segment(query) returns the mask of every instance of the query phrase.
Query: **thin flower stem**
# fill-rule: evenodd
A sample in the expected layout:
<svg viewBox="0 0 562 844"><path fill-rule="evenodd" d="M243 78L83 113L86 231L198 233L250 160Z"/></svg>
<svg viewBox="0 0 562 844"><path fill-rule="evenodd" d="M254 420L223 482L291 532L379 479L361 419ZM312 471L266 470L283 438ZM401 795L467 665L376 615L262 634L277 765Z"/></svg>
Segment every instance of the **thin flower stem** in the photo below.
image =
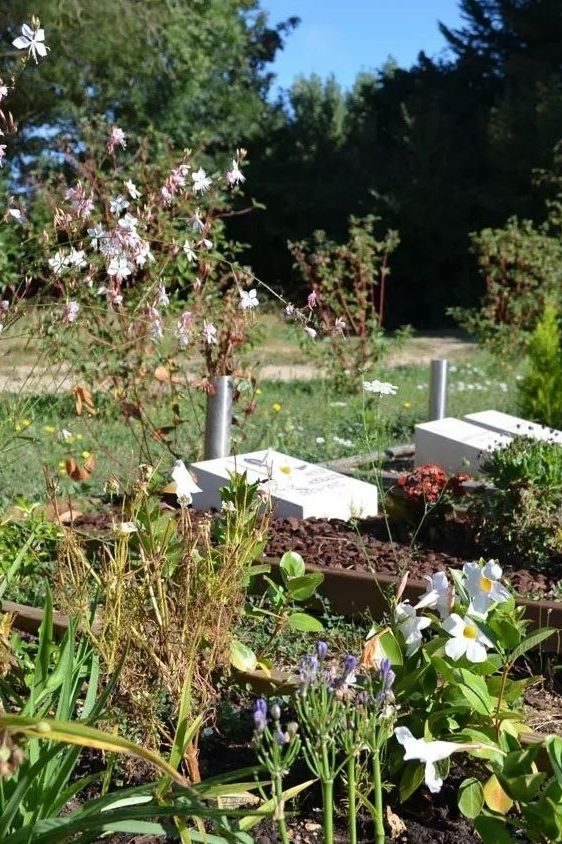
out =
<svg viewBox="0 0 562 844"><path fill-rule="evenodd" d="M374 819L375 833L374 840L375 844L385 844L385 834L384 825L382 783L380 763L380 756L378 748L373 754L372 768L374 797L375 815Z"/></svg>
<svg viewBox="0 0 562 844"><path fill-rule="evenodd" d="M324 842L324 844L333 844L334 840L333 819L333 780L324 780L322 783L323 807Z"/></svg>
<svg viewBox="0 0 562 844"><path fill-rule="evenodd" d="M276 803L275 818L278 828L280 837L282 844L289 844L289 839L284 809L282 778L282 774L277 774L274 778L274 790Z"/></svg>
<svg viewBox="0 0 562 844"><path fill-rule="evenodd" d="M357 840L356 811L357 811L356 788L356 755L351 755L347 761L347 779L348 801L348 832L349 844L356 844Z"/></svg>

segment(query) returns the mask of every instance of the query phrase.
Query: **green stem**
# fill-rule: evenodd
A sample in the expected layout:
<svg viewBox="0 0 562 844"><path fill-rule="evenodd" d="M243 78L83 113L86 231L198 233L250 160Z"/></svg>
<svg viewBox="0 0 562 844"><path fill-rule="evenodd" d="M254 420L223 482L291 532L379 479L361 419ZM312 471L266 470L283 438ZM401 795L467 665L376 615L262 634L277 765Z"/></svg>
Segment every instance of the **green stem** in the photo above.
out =
<svg viewBox="0 0 562 844"><path fill-rule="evenodd" d="M356 815L356 755L351 755L347 761L348 803L348 832L349 844L356 844L357 840Z"/></svg>
<svg viewBox="0 0 562 844"><path fill-rule="evenodd" d="M385 834L384 825L383 804L382 783L379 752L377 749L373 755L373 779L374 803L376 811L374 821L375 831L374 844L385 844Z"/></svg>
<svg viewBox="0 0 562 844"><path fill-rule="evenodd" d="M289 838L286 824L286 820L284 810L284 804L282 786L282 776L279 774L274 777L274 791L276 803L275 818L278 828L282 844L289 844Z"/></svg>
<svg viewBox="0 0 562 844"><path fill-rule="evenodd" d="M323 809L324 833L324 844L333 844L334 840L333 819L333 780L322 780Z"/></svg>

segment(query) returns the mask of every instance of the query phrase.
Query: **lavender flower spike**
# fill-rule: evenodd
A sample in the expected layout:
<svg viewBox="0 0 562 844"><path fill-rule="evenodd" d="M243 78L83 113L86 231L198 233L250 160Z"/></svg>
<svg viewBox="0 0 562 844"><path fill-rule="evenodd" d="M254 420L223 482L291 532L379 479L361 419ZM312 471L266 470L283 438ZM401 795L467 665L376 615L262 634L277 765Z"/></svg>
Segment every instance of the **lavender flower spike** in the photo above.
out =
<svg viewBox="0 0 562 844"><path fill-rule="evenodd" d="M319 640L316 644L316 652L319 660L323 661L327 657L328 651L328 646L326 642Z"/></svg>
<svg viewBox="0 0 562 844"><path fill-rule="evenodd" d="M267 725L267 704L266 700L262 698L259 698L255 700L253 707L253 715L255 728L255 732L259 734L263 733Z"/></svg>

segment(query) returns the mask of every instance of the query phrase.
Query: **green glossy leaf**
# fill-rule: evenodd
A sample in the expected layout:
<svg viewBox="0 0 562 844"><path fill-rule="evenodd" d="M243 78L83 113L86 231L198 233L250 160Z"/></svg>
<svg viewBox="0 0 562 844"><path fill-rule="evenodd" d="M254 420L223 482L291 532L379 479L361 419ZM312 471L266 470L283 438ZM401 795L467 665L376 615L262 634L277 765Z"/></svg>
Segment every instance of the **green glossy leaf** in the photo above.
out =
<svg viewBox="0 0 562 844"><path fill-rule="evenodd" d="M240 671L251 671L256 669L257 663L257 658L254 652L248 646L236 639L231 640L230 653L231 664Z"/></svg>
<svg viewBox="0 0 562 844"><path fill-rule="evenodd" d="M258 812L241 819L238 824L239 829L243 831L248 831L262 821L264 817L271 817L276 807L276 799L271 799L262 804ZM316 779L312 779L291 788L285 790L282 795L285 802L295 797L315 783Z"/></svg>
<svg viewBox="0 0 562 844"><path fill-rule="evenodd" d="M293 600L302 601L309 599L314 595L318 587L324 581L324 573L309 573L298 577L292 578L288 581L287 588Z"/></svg>
<svg viewBox="0 0 562 844"><path fill-rule="evenodd" d="M559 785L562 786L562 738L558 736L551 736L546 739L545 743L548 754L553 770L554 774Z"/></svg>
<svg viewBox="0 0 562 844"><path fill-rule="evenodd" d="M298 612L292 612L287 619L287 625L293 630L301 632L313 632L318 633L323 632L324 628L321 622L314 617L306 613Z"/></svg>
<svg viewBox="0 0 562 844"><path fill-rule="evenodd" d="M546 772L540 772L512 777L508 777L501 773L497 774L498 780L506 793L512 800L527 803L535 799L546 777Z"/></svg>
<svg viewBox="0 0 562 844"><path fill-rule="evenodd" d="M531 772L531 766L535 760L540 750L540 744L537 743L523 750L509 753L504 759L503 768L502 773L507 777L516 777Z"/></svg>
<svg viewBox="0 0 562 844"><path fill-rule="evenodd" d="M290 551L285 553L280 560L280 567L283 574L288 578L302 577L306 572L305 564L301 555L295 552Z"/></svg>
<svg viewBox="0 0 562 844"><path fill-rule="evenodd" d="M504 822L496 818L481 816L474 820L474 825L484 844L514 844L514 840L511 836Z"/></svg>
<svg viewBox="0 0 562 844"><path fill-rule="evenodd" d="M481 813L484 803L484 797L482 784L476 778L467 778L461 784L458 791L458 803L459 809L464 816L470 819L474 819Z"/></svg>
<svg viewBox="0 0 562 844"><path fill-rule="evenodd" d="M424 781L424 776L425 770L424 765L416 762L408 762L405 766L399 784L399 791L400 801L403 802L415 792Z"/></svg>
<svg viewBox="0 0 562 844"><path fill-rule="evenodd" d="M543 629L536 631L525 638L521 644L510 653L510 661L513 662L528 651L535 648L553 634L559 632L554 628L543 628Z"/></svg>

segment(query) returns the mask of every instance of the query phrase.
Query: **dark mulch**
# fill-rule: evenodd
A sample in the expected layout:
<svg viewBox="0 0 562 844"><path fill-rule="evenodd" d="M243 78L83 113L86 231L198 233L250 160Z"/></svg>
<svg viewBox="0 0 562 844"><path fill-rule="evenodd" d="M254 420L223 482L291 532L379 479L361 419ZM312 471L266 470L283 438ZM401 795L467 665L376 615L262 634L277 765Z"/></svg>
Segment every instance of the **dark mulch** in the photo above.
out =
<svg viewBox="0 0 562 844"><path fill-rule="evenodd" d="M483 553L474 540L467 525L461 521L450 521L440 531L426 532L417 547L411 548L409 534L401 524L391 524L392 541L390 541L386 524L382 518L361 520L354 523L337 520L311 519L303 520L289 518L284 520L274 520L271 524L271 536L266 549L267 556L278 557L288 550L299 552L306 562L341 570L345 569L393 574L409 569L411 578L417 579L448 567L459 568L467 561L479 558ZM562 580L562 565L556 565L545 572L523 568L504 567L504 572L514 590L519 594L546 597L552 594L557 582Z"/></svg>

